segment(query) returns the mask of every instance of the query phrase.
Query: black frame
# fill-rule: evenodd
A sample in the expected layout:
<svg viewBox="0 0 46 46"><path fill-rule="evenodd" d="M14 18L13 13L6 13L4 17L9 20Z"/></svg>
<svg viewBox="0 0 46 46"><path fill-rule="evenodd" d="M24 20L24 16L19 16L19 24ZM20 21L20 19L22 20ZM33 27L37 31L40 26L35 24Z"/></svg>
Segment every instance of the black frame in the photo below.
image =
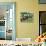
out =
<svg viewBox="0 0 46 46"><path fill-rule="evenodd" d="M46 24L40 24L40 12L43 13L41 12L46 12L46 11L39 11L39 37L41 32L40 31L40 25L46 25Z"/></svg>
<svg viewBox="0 0 46 46"><path fill-rule="evenodd" d="M40 13L39 15L39 37L40 35Z"/></svg>

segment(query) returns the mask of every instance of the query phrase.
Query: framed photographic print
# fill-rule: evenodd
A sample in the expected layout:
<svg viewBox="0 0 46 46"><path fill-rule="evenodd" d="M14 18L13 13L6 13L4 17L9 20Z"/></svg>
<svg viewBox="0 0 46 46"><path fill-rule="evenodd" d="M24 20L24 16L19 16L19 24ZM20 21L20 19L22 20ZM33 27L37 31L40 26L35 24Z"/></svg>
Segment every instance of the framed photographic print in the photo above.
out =
<svg viewBox="0 0 46 46"><path fill-rule="evenodd" d="M39 0L39 3L42 4L46 4L46 0Z"/></svg>
<svg viewBox="0 0 46 46"><path fill-rule="evenodd" d="M15 11L16 9L15 10L16 6L15 4L17 3L14 2L0 2L0 40L15 40Z"/></svg>
<svg viewBox="0 0 46 46"><path fill-rule="evenodd" d="M20 21L23 22L33 22L33 14L32 13L22 12L21 11Z"/></svg>

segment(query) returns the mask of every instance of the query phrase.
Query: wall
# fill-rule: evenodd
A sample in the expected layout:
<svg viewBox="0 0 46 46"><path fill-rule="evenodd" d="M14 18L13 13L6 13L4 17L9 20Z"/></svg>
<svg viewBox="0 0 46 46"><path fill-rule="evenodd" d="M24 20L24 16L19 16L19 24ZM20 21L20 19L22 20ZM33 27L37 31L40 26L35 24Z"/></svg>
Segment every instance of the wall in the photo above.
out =
<svg viewBox="0 0 46 46"><path fill-rule="evenodd" d="M38 0L2 0L4 1L1 0L0 2L16 2L16 37L19 38L36 38L38 36L39 30L39 17L38 19L39 15L38 11L39 12ZM27 11L32 12L34 16L33 17L33 22L31 23L21 23L20 20L20 13L23 11ZM26 9L25 10L25 8L26 8Z"/></svg>
<svg viewBox="0 0 46 46"><path fill-rule="evenodd" d="M38 13L38 9L39 11L38 6L38 1L36 0L37 1L33 0L21 0L17 2L16 1L16 5L18 2L17 9L18 7L17 11L18 9L17 13L18 17L17 15L17 37L20 38L26 38L24 37L29 38L36 38L38 35L39 31L38 27L39 29L39 24L38 23L39 21L38 16L39 18ZM33 16L34 20L33 18L33 23L21 23L20 20L20 12L25 10L26 7L26 10L33 13L34 17Z"/></svg>
<svg viewBox="0 0 46 46"><path fill-rule="evenodd" d="M46 4L40 4L39 7L39 11L46 11Z"/></svg>

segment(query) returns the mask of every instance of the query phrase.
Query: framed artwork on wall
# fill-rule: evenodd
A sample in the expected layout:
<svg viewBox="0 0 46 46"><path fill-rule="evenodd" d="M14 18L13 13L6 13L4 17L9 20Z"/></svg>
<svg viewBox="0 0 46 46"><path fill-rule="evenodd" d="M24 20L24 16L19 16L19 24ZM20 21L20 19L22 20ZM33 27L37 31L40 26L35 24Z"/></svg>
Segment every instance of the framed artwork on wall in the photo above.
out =
<svg viewBox="0 0 46 46"><path fill-rule="evenodd" d="M32 13L22 12L21 11L20 21L23 22L31 22L32 24L33 20L33 14Z"/></svg>

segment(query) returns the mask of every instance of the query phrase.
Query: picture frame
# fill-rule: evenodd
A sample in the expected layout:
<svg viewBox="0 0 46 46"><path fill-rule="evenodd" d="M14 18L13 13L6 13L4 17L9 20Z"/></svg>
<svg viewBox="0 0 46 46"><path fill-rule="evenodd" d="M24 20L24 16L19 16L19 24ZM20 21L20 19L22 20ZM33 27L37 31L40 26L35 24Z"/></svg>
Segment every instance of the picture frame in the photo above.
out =
<svg viewBox="0 0 46 46"><path fill-rule="evenodd" d="M33 13L21 12L20 21L23 22L31 22L32 24L33 20Z"/></svg>

